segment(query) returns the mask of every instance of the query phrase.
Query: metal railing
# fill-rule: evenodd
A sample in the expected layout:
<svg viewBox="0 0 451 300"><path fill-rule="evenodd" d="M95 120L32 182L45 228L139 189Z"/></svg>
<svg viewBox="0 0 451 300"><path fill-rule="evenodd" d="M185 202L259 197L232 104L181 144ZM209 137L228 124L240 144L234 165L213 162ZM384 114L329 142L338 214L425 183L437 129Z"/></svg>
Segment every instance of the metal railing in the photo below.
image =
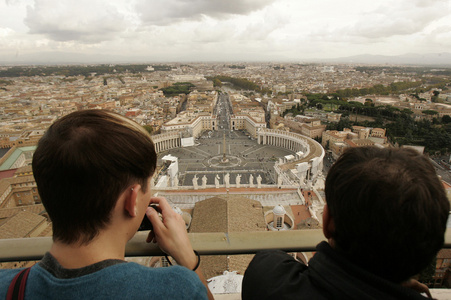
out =
<svg viewBox="0 0 451 300"><path fill-rule="evenodd" d="M313 229L309 230L271 231L245 232L215 233L189 233L189 237L194 249L202 255L251 254L261 250L272 249L278 249L290 252L307 252L314 251L317 244L325 239L321 229ZM4 239L0 240L0 262L40 260L46 252L50 249L52 242L51 237L41 237L38 238ZM144 242L147 236L147 232L138 232L128 243L126 247L126 256L161 256L163 253L156 244ZM444 248L451 248L451 230L446 232Z"/></svg>

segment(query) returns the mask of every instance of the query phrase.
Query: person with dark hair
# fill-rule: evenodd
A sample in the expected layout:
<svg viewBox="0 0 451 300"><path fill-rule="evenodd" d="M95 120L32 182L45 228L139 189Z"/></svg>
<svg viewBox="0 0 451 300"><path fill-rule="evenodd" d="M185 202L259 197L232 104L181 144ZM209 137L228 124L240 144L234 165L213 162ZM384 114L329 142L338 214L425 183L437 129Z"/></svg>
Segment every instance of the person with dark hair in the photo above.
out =
<svg viewBox="0 0 451 300"><path fill-rule="evenodd" d="M30 269L25 290L26 299L145 299L203 299L212 298L201 270L198 266L200 257L193 251L182 217L173 210L164 198L151 196L151 179L156 167L157 154L150 136L140 125L118 114L104 110L83 110L66 115L51 125L39 142L32 161L33 172L42 202L52 222L53 242L50 250L41 261ZM146 214L153 226L146 242L155 241L164 252L172 256L179 266L164 268L151 268L125 261L125 246L137 231ZM0 298L5 298L10 283L20 270L0 270ZM158 212L148 205L152 203L158 204Z"/></svg>
<svg viewBox="0 0 451 300"><path fill-rule="evenodd" d="M297 298L312 299L425 299L418 291L425 292L430 296L427 287L412 279L428 265L443 245L450 205L443 186L428 158L410 149L381 149L374 147L362 147L348 149L331 168L327 176L325 185L326 203L323 212L323 232L328 241L321 242L317 247L317 252L310 260L307 266L281 251L264 251L257 254L251 262L244 275L242 290L242 299L293 299Z"/></svg>

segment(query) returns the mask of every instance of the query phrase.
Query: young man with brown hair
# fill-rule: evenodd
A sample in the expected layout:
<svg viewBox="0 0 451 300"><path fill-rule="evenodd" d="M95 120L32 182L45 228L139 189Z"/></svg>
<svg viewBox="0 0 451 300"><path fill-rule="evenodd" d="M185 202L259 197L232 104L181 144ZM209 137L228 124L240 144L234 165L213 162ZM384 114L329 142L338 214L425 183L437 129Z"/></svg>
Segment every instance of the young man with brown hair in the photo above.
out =
<svg viewBox="0 0 451 300"><path fill-rule="evenodd" d="M35 299L207 299L207 294L211 297L198 264L198 259L191 246L182 217L172 209L165 199L151 196L150 181L156 167L156 154L154 145L148 133L136 123L118 114L103 110L86 110L69 114L56 121L47 131L40 141L33 157L33 171L42 201L52 221L53 233L53 243L50 250L39 263L32 267L26 284L25 298ZM128 263L124 260L126 243L134 236L146 213L154 227L147 241L155 240L163 251L172 256L180 266L165 268L150 268L133 263ZM18 270L1 270L0 298L4 298L8 287ZM163 218L159 218L155 209L148 207L150 203L157 203Z"/></svg>

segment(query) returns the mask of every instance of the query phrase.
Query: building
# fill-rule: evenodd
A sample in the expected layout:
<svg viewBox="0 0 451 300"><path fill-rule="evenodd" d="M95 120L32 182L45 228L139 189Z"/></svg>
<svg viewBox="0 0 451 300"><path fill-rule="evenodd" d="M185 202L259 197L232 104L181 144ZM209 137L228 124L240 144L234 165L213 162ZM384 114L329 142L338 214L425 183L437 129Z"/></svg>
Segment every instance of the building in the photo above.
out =
<svg viewBox="0 0 451 300"><path fill-rule="evenodd" d="M190 232L225 232L266 231L266 223L263 214L262 206L259 201L249 199L241 196L224 195L207 199L196 203L194 207ZM226 271L231 272L235 271L242 276L253 256L254 255L234 255L230 256L220 255L214 256L204 256L202 259L202 266L207 279L221 275Z"/></svg>
<svg viewBox="0 0 451 300"><path fill-rule="evenodd" d="M26 147L14 147L9 150L0 160L0 171L12 169L16 169L24 166L31 165L32 156L37 146L28 146Z"/></svg>
<svg viewBox="0 0 451 300"><path fill-rule="evenodd" d="M339 157L347 147L352 147L374 146L383 147L388 147L387 138L385 137L386 129L378 128L373 128L358 126L353 126L352 130L347 128L343 129L343 131L329 130L323 132L322 139L322 143L323 147L331 151L332 155L335 159Z"/></svg>
<svg viewBox="0 0 451 300"><path fill-rule="evenodd" d="M342 142L343 142L347 139L357 138L359 134L353 133L350 129L346 128L343 131L329 130L324 131L322 135L322 143L321 143L324 148L330 148L333 143Z"/></svg>
<svg viewBox="0 0 451 300"><path fill-rule="evenodd" d="M294 226L294 222L293 218L289 215L287 213L285 209L282 205L277 205L271 210L266 212L265 215L265 220L267 224L268 229L272 231L289 230L291 230Z"/></svg>
<svg viewBox="0 0 451 300"><path fill-rule="evenodd" d="M14 172L8 172L9 175L5 176L5 178L0 179L0 208L12 208L36 204L40 204L41 200L37 190L36 184L34 178L32 174L31 166L27 166L19 169L14 170Z"/></svg>
<svg viewBox="0 0 451 300"><path fill-rule="evenodd" d="M36 145L39 140L45 132L45 130L26 130L19 134L11 133L5 133L5 132L0 135L0 148L7 148L20 147L31 146Z"/></svg>
<svg viewBox="0 0 451 300"><path fill-rule="evenodd" d="M52 236L52 231L51 224L48 219L43 206L41 205L33 205L29 206L25 206L18 208L0 209L0 239L24 238L31 237L35 237ZM36 261L19 261L15 262L8 262L0 263L0 268L15 268L28 267L34 265Z"/></svg>
<svg viewBox="0 0 451 300"><path fill-rule="evenodd" d="M217 130L217 125L216 116L205 113L201 113L197 114L189 113L183 112L185 113L181 113L175 118L161 126L161 132L164 133L176 131L179 132L187 132L189 136L196 138L205 130Z"/></svg>
<svg viewBox="0 0 451 300"><path fill-rule="evenodd" d="M322 137L322 133L326 130L326 125L321 125L321 121L318 119L311 119L301 125L301 134L311 138L318 138Z"/></svg>
<svg viewBox="0 0 451 300"><path fill-rule="evenodd" d="M254 138L258 137L257 136L257 131L261 128L266 128L266 122L260 118L256 119L247 114L238 114L236 115L232 115L230 119L230 128L233 130L245 130Z"/></svg>
<svg viewBox="0 0 451 300"><path fill-rule="evenodd" d="M347 147L357 147L374 146L375 144L375 143L369 139L358 139L348 140L349 139L345 140L345 144L349 146Z"/></svg>

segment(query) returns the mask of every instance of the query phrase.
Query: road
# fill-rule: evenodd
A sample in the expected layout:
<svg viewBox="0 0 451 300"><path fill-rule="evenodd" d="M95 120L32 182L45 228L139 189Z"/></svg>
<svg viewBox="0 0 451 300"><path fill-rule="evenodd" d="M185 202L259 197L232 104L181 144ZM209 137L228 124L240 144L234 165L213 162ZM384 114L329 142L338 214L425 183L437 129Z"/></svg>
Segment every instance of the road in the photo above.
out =
<svg viewBox="0 0 451 300"><path fill-rule="evenodd" d="M224 132L228 132L230 129L230 117L233 112L232 109L228 94L224 93L220 93L218 97L218 101L215 108L214 107L214 112L217 116L218 124L219 131Z"/></svg>

